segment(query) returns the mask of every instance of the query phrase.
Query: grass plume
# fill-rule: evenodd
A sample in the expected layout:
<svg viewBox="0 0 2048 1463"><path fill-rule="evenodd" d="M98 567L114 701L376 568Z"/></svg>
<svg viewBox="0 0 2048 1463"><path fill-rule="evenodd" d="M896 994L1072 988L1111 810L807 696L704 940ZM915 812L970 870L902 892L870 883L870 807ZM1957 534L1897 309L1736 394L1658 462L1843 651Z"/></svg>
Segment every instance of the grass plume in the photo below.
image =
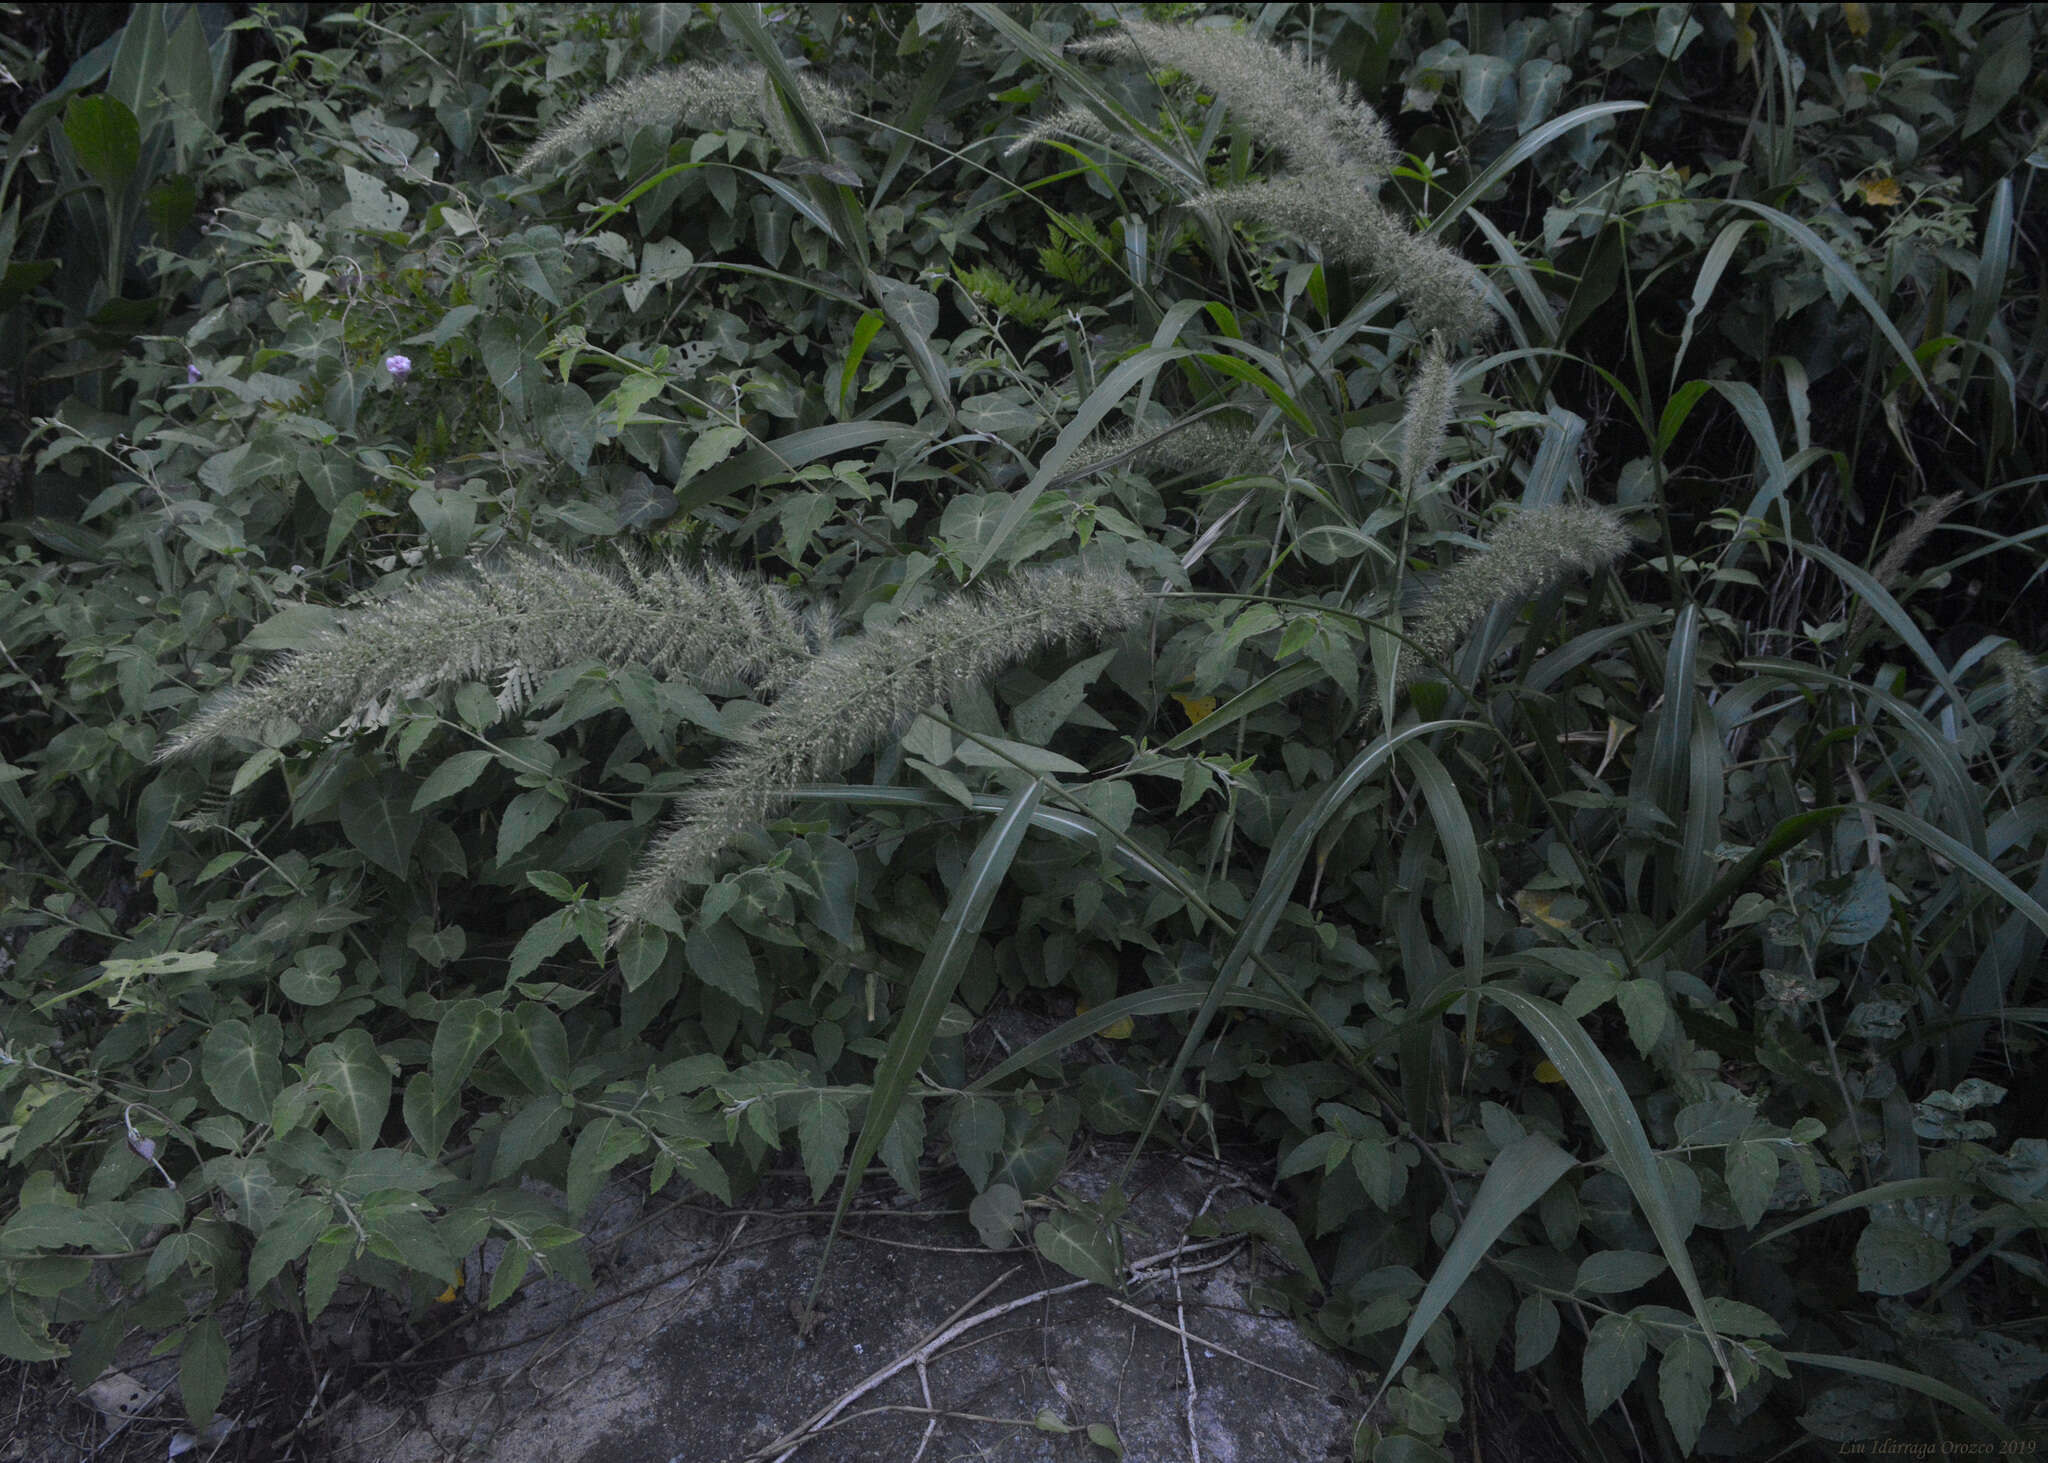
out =
<svg viewBox="0 0 2048 1463"><path fill-rule="evenodd" d="M1467 557L1439 576L1426 593L1410 625L1393 679L1393 690L1397 693L1448 661L1461 642L1495 605L1525 598L1575 574L1591 573L1612 563L1628 550L1633 536L1613 511L1593 505L1563 505L1517 513L1494 533L1486 552ZM1379 703L1376 694L1369 697L1360 719L1370 717Z"/></svg>
<svg viewBox="0 0 2048 1463"><path fill-rule="evenodd" d="M1070 45L1074 53L1177 72L1222 99L1236 119L1284 161L1286 172L1267 180L1190 193L1188 203L1219 218L1261 222L1307 241L1327 259L1355 268L1393 288L1422 328L1457 335L1484 333L1492 321L1477 268L1434 239L1417 234L1378 202L1378 193L1399 155L1387 127L1351 86L1320 63L1237 29L1128 20L1116 33ZM1054 115L1019 139L1018 147L1057 133L1146 149L1152 145L1134 136L1116 136L1091 113L1069 110Z"/></svg>
<svg viewBox="0 0 2048 1463"><path fill-rule="evenodd" d="M1411 495L1433 472L1442 455L1447 425L1451 414L1454 381L1449 358L1440 339L1432 338L1410 393L1403 420L1400 479L1403 490Z"/></svg>
<svg viewBox="0 0 2048 1463"><path fill-rule="evenodd" d="M229 737L258 738L268 724L284 719L321 731L367 713L385 697L418 695L436 686L508 672L512 685L530 685L553 670L594 657L615 665L638 664L661 676L701 675L773 686L809 657L829 633L824 621L781 590L720 568L694 569L670 559L628 557L615 568L578 563L550 548L517 549L489 568L468 566L419 581L386 598L358 600L305 649L292 653L243 686L217 693L158 750L158 761L193 754Z"/></svg>
<svg viewBox="0 0 2048 1463"><path fill-rule="evenodd" d="M1899 533L1872 570L1872 576L1879 585L1888 591L1897 583L1906 566L1935 530L1963 501L1965 494L1957 490L1943 497L1916 512L1903 531ZM1859 602L1850 622L1849 636L1852 641L1868 626L1873 611L1867 602Z"/></svg>
<svg viewBox="0 0 2048 1463"><path fill-rule="evenodd" d="M1528 597L1571 575L1591 573L1612 563L1630 548L1631 535L1620 519L1607 508L1590 505L1562 505L1515 514L1495 532L1484 554L1470 556L1443 573L1430 588L1409 635L1424 665L1397 679L1403 685L1426 669L1426 662L1446 662L1463 638L1497 603Z"/></svg>
<svg viewBox="0 0 2048 1463"><path fill-rule="evenodd" d="M1356 177L1337 176L1321 179L1286 177L1197 194L1189 203L1220 217L1254 220L1288 232L1312 244L1325 258L1359 269L1395 291L1423 330L1460 334L1481 334L1491 325L1482 279L1476 267L1438 242L1413 232L1380 205L1368 185Z"/></svg>
<svg viewBox="0 0 2048 1463"><path fill-rule="evenodd" d="M2016 644L2007 641L1986 657L1986 666L1999 676L2007 693L2004 708L1998 719L2009 748L2015 751L2025 750L2048 726L2048 686L2043 685L2041 664Z"/></svg>
<svg viewBox="0 0 2048 1463"><path fill-rule="evenodd" d="M1140 135L1112 129L1093 113L1079 107L1064 107L1035 123L1020 134L1004 151L1004 156L1012 156L1057 137L1095 145L1115 153L1126 154L1148 164L1160 177L1177 178L1185 185L1192 176L1188 164Z"/></svg>
<svg viewBox="0 0 2048 1463"><path fill-rule="evenodd" d="M1179 72L1227 102L1234 116L1262 141L1283 154L1293 171L1310 176L1345 175L1374 183L1385 178L1398 156L1387 127L1351 86L1324 65L1242 31L1210 26L1184 26L1128 19L1115 34L1079 41L1069 51Z"/></svg>
<svg viewBox="0 0 2048 1463"><path fill-rule="evenodd" d="M654 71L619 83L559 119L537 139L516 169L524 177L561 163L582 158L594 150L626 138L639 126L660 122L694 130L724 126L746 117L774 130L781 126L780 109L768 105L765 72L757 66L723 62L694 64ZM855 110L851 98L839 88L800 72L797 79L803 102L821 121L841 121Z"/></svg>
<svg viewBox="0 0 2048 1463"><path fill-rule="evenodd" d="M1174 474L1200 474L1213 481L1255 470L1261 459L1257 443L1248 427L1206 417L1191 422L1177 423L1149 434L1127 429L1094 435L1075 450L1066 464L1066 476L1081 476L1129 463Z"/></svg>
<svg viewBox="0 0 2048 1463"><path fill-rule="evenodd" d="M735 837L768 821L803 784L831 777L904 730L917 715L1050 646L1100 642L1137 623L1147 598L1144 589L1122 570L1029 570L992 589L950 598L910 613L888 627L841 639L805 665L768 711L746 727L733 751L680 800L675 820L652 840L638 868L614 904L612 941L671 906L686 883L706 875Z"/></svg>

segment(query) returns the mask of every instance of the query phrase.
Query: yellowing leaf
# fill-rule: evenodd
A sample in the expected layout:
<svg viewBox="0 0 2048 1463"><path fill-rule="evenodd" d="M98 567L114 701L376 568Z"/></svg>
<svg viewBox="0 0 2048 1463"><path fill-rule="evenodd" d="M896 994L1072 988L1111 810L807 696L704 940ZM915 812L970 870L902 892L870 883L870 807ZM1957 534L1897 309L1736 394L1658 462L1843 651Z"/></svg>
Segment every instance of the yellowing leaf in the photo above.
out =
<svg viewBox="0 0 2048 1463"><path fill-rule="evenodd" d="M1904 202L1903 192L1896 179L1888 177L1876 177L1858 181L1857 186L1865 204L1883 207L1897 207Z"/></svg>
<svg viewBox="0 0 2048 1463"><path fill-rule="evenodd" d="M1216 697L1198 697L1172 693L1174 698L1188 718L1190 725L1198 724L1215 711L1218 701Z"/></svg>
<svg viewBox="0 0 2048 1463"><path fill-rule="evenodd" d="M1755 8L1754 3L1738 3L1731 6L1736 48L1736 66L1738 71L1750 68L1755 62L1756 33L1750 22Z"/></svg>
<svg viewBox="0 0 2048 1463"><path fill-rule="evenodd" d="M458 1264L455 1278L435 1299L435 1304L451 1304L456 1302L459 1298L460 1291L464 1278L463 1268Z"/></svg>
<svg viewBox="0 0 2048 1463"><path fill-rule="evenodd" d="M1133 1020L1127 1016L1111 1022L1097 1034L1107 1040L1125 1040L1132 1036L1134 1029ZM1085 1015L1092 1008L1086 1001L1076 1001L1076 1015Z"/></svg>
<svg viewBox="0 0 2048 1463"><path fill-rule="evenodd" d="M1562 1083L1564 1079L1561 1072L1553 1063L1546 1059L1537 1064L1534 1075L1537 1082L1552 1085Z"/></svg>
<svg viewBox="0 0 2048 1463"><path fill-rule="evenodd" d="M1843 3L1842 10L1844 21L1851 34L1860 38L1868 35L1871 29L1871 21L1868 4L1862 3Z"/></svg>
<svg viewBox="0 0 2048 1463"><path fill-rule="evenodd" d="M1531 889L1524 889L1515 895L1516 906L1525 918L1533 922L1539 922L1559 931L1570 930L1570 923L1554 916L1551 912L1558 896L1555 891L1539 891Z"/></svg>

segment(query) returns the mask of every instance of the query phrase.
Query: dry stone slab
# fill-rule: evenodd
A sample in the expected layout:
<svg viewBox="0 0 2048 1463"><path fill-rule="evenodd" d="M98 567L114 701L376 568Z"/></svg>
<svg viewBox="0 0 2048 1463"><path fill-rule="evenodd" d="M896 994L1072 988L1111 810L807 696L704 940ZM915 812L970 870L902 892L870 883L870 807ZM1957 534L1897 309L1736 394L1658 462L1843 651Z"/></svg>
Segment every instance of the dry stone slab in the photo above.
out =
<svg viewBox="0 0 2048 1463"><path fill-rule="evenodd" d="M1266 1463L1347 1459L1368 1390L1350 1364L1312 1344L1290 1320L1246 1305L1246 1288L1275 1262L1245 1242L1187 1239L1191 1219L1250 1201L1214 1175L1164 1155L1136 1165L1123 1240L1135 1274L1122 1293L1076 1279L1027 1248L988 1251L960 1216L899 1198L859 1207L838 1241L808 1335L799 1321L830 1221L804 1201L740 1209L639 1204L625 1189L610 1189L588 1223L596 1239L617 1241L594 1294L552 1280L530 1285L514 1302L476 1320L408 1394L354 1402L325 1436L336 1460L420 1463L469 1458L505 1463L825 1463L829 1460L1032 1463L1122 1457L1134 1463ZM1106 1153L1080 1158L1061 1182L1083 1199L1105 1191L1122 1155Z"/></svg>

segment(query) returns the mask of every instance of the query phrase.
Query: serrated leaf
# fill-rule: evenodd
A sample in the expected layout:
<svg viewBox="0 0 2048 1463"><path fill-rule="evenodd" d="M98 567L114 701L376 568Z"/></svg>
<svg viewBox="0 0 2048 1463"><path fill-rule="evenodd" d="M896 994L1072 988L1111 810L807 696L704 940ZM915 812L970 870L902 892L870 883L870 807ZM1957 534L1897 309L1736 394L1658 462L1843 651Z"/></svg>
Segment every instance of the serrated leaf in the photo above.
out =
<svg viewBox="0 0 2048 1463"><path fill-rule="evenodd" d="M797 1133L801 1160L811 1184L813 1203L821 1200L839 1170L851 1132L850 1121L845 1106L838 1100L823 1093L813 1091L801 1094L797 1100Z"/></svg>
<svg viewBox="0 0 2048 1463"><path fill-rule="evenodd" d="M1041 747L1080 709L1088 688L1113 657L1115 651L1104 651L1072 666L1012 711L1012 725L1020 740Z"/></svg>
<svg viewBox="0 0 2048 1463"><path fill-rule="evenodd" d="M495 856L501 866L508 864L554 822L567 805L547 789L533 789L517 795L508 803L499 828Z"/></svg>
<svg viewBox="0 0 2048 1463"><path fill-rule="evenodd" d="M308 1255L305 1282L306 1315L309 1323L317 1319L331 1300L342 1275L354 1254L353 1233L345 1227L336 1227L320 1238Z"/></svg>
<svg viewBox="0 0 2048 1463"><path fill-rule="evenodd" d="M1600 1318L1593 1326L1582 1361L1582 1378L1587 1418L1595 1418L1622 1395L1633 1382L1647 1354L1647 1339L1643 1327L1628 1316L1611 1314Z"/></svg>
<svg viewBox="0 0 2048 1463"><path fill-rule="evenodd" d="M721 920L692 928L685 942L685 961L697 977L742 1005L757 1012L766 1011L761 983L743 935L730 924Z"/></svg>
<svg viewBox="0 0 2048 1463"><path fill-rule="evenodd" d="M344 164L343 169L345 186L350 200L350 209L355 225L368 230L386 232L398 229L404 223L409 207L404 198L387 188L375 177Z"/></svg>
<svg viewBox="0 0 2048 1463"><path fill-rule="evenodd" d="M508 960L507 979L513 981L524 979L573 940L577 938L578 932L574 921L562 910L545 915L526 930L515 946Z"/></svg>
<svg viewBox="0 0 2048 1463"><path fill-rule="evenodd" d="M250 1255L246 1284L252 1297L288 1265L300 1258L334 1222L333 1205L323 1197L304 1195L286 1205L258 1237Z"/></svg>
<svg viewBox="0 0 2048 1463"><path fill-rule="evenodd" d="M1668 1266L1661 1257L1637 1251L1611 1250L1588 1255L1580 1264L1573 1287L1574 1294L1595 1295L1623 1293L1638 1289L1663 1273Z"/></svg>
<svg viewBox="0 0 2048 1463"><path fill-rule="evenodd" d="M1632 1042L1640 1053L1647 1055L1663 1033L1669 1014L1669 1004L1662 986L1655 981L1647 979L1635 979L1621 983L1615 993L1617 1004L1625 1017Z"/></svg>
<svg viewBox="0 0 2048 1463"><path fill-rule="evenodd" d="M1558 1307L1548 1296L1528 1295L1518 1305L1515 1320L1515 1370L1520 1371L1540 1363L1552 1352L1560 1332L1561 1319Z"/></svg>
<svg viewBox="0 0 2048 1463"><path fill-rule="evenodd" d="M186 1336L180 1354L179 1383L188 1419L195 1427L204 1428L210 1424L224 1395L228 1378L228 1347L219 1322L208 1314L196 1322Z"/></svg>
<svg viewBox="0 0 2048 1463"><path fill-rule="evenodd" d="M565 1130L573 1110L565 1106L555 1094L543 1094L525 1103L500 1130L489 1173L491 1182L502 1182L516 1177L528 1162L546 1150Z"/></svg>
<svg viewBox="0 0 2048 1463"><path fill-rule="evenodd" d="M1818 895L1814 901L1814 911L1826 943L1856 948L1866 944L1884 930L1891 918L1890 892L1881 870L1865 865L1851 877L1848 888L1838 895Z"/></svg>
<svg viewBox="0 0 2048 1463"><path fill-rule="evenodd" d="M1696 1445L1710 1405L1714 1367L1712 1355L1698 1338L1686 1334L1665 1352L1659 1368L1659 1396L1667 1419L1683 1453L1690 1455Z"/></svg>
<svg viewBox="0 0 2048 1463"><path fill-rule="evenodd" d="M578 474L588 472L591 454L597 439L597 408L588 393L574 383L550 383L528 389L534 423L544 444Z"/></svg>
<svg viewBox="0 0 2048 1463"><path fill-rule="evenodd" d="M607 1174L620 1163L646 1150L650 1140L642 1130L615 1117L604 1115L587 1124L578 1135L569 1158L565 1191L568 1210L572 1216L580 1215L596 1196Z"/></svg>
<svg viewBox="0 0 2048 1463"><path fill-rule="evenodd" d="M1858 1241L1855 1253L1859 1289L1885 1296L1904 1296L1934 1283L1949 1271L1951 1260L1948 1244L1910 1221L1880 1217L1872 1221Z"/></svg>
<svg viewBox="0 0 2048 1463"><path fill-rule="evenodd" d="M444 761L426 777L410 804L411 811L417 812L466 789L473 784L494 758L494 753L487 750L474 749L455 754Z"/></svg>
<svg viewBox="0 0 2048 1463"><path fill-rule="evenodd" d="M486 1301L486 1310L494 1310L515 1294L529 1270L534 1252L523 1242L516 1241L506 1246L493 1273L491 1286Z"/></svg>
<svg viewBox="0 0 2048 1463"><path fill-rule="evenodd" d="M641 925L633 928L619 943L617 954L620 970L629 991L636 990L657 972L667 957L670 939L665 932L651 925Z"/></svg>
<svg viewBox="0 0 2048 1463"><path fill-rule="evenodd" d="M1763 1141L1739 1141L1729 1144L1724 1156L1724 1173L1732 1202L1745 1227L1753 1228L1760 1223L1776 1185L1781 1165L1776 1145Z"/></svg>
<svg viewBox="0 0 2048 1463"><path fill-rule="evenodd" d="M1121 1242L1114 1227L1083 1215L1060 1212L1041 1222L1033 1229L1033 1241L1040 1254L1050 1261L1080 1278L1114 1289L1120 1287L1122 1270Z"/></svg>
<svg viewBox="0 0 2048 1463"><path fill-rule="evenodd" d="M1256 1235L1274 1248L1285 1262L1308 1279L1318 1291L1324 1289L1323 1281L1293 1221L1278 1209L1264 1203L1235 1208L1222 1216L1221 1225L1226 1233Z"/></svg>
<svg viewBox="0 0 2048 1463"><path fill-rule="evenodd" d="M121 1229L107 1218L71 1204L38 1202L23 1205L0 1233L0 1253L24 1255L76 1246L109 1253L124 1253L130 1246Z"/></svg>

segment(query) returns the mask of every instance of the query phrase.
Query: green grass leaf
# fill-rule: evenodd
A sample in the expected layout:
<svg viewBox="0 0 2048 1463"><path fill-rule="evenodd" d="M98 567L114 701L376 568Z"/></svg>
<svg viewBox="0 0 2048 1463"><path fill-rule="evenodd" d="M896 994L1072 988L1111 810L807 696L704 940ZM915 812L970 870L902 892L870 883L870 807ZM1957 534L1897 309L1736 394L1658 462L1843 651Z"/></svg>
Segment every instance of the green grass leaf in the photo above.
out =
<svg viewBox="0 0 2048 1463"><path fill-rule="evenodd" d="M1828 243L1806 225L1775 208L1747 199L1731 198L1726 201L1727 206L1751 212L1786 234L1813 258L1827 276L1865 311L1924 393L1931 395L1932 390L1914 351L1855 272Z"/></svg>
<svg viewBox="0 0 2048 1463"><path fill-rule="evenodd" d="M1858 1357L1801 1352L1785 1352L1781 1355L1788 1362L1840 1372L1905 1388L1952 1407L1991 1431L2001 1440L2014 1440L2016 1435L1979 1400L1942 1381L1903 1367Z"/></svg>
<svg viewBox="0 0 2048 1463"><path fill-rule="evenodd" d="M1534 1038L1581 1103L1600 1138L1610 1162L1628 1184L1731 1386L1732 1373L1685 1243L1678 1207L1633 1105L1610 1063L1584 1030L1550 1002L1496 982L1482 988L1482 993L1507 1008Z"/></svg>
<svg viewBox="0 0 2048 1463"><path fill-rule="evenodd" d="M1540 150L1568 134L1601 118L1647 109L1648 104L1640 101L1608 101L1588 105L1552 119L1527 133L1486 167L1442 210L1434 216L1423 231L1427 236L1440 234L1511 171Z"/></svg>
<svg viewBox="0 0 2048 1463"><path fill-rule="evenodd" d="M1042 786L1034 780L1012 795L981 840L944 913L911 986L886 1051L878 1063L867 1109L806 1305L814 1305L832 1247L868 1165L875 1156L930 1049L939 1024L953 996L989 910L1008 873L1041 796Z"/></svg>
<svg viewBox="0 0 2048 1463"><path fill-rule="evenodd" d="M1465 1214L1465 1218L1415 1306L1399 1346L1368 1409L1376 1407L1430 1327L1445 1310L1507 1226L1538 1201L1549 1188L1575 1165L1575 1159L1547 1138L1531 1134L1511 1144L1495 1157Z"/></svg>

